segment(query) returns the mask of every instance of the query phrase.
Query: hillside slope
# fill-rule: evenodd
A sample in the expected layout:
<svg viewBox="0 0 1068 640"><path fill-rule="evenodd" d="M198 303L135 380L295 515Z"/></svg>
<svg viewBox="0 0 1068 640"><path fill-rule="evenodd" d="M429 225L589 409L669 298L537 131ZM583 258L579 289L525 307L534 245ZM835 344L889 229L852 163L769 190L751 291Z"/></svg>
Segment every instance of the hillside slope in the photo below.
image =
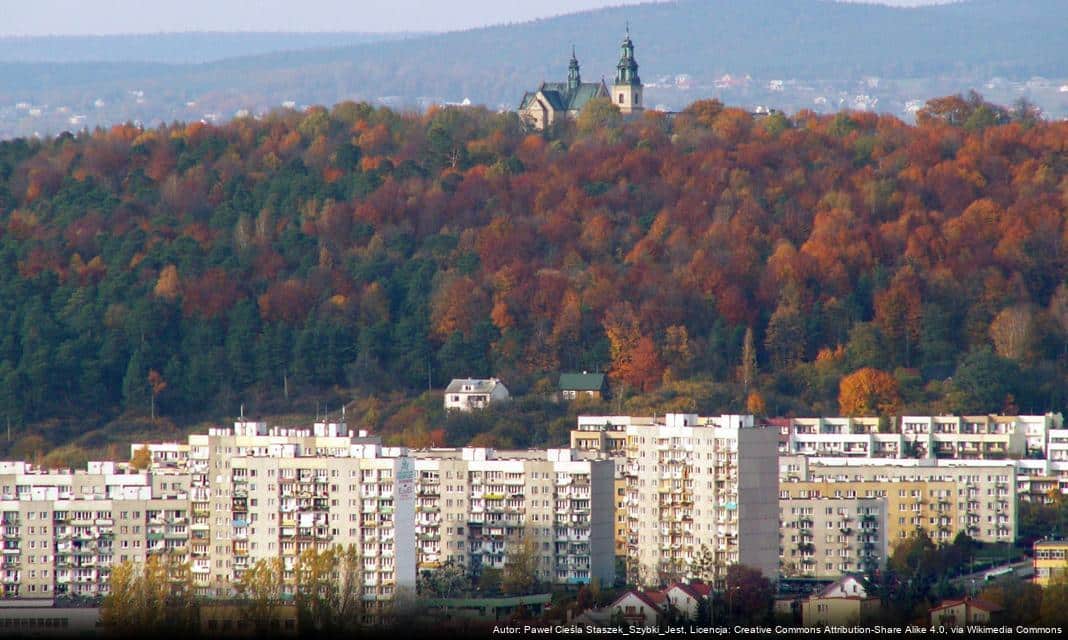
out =
<svg viewBox="0 0 1068 640"><path fill-rule="evenodd" d="M736 382L748 328L758 357L749 374L772 412L836 413L842 376L867 367L892 373L892 407L916 411L1057 410L1068 400L1068 223L1068 124L1024 121L998 125L1006 116L991 104L952 99L932 103L921 127L863 113L756 120L743 111L703 101L672 121L655 114L624 126L607 114L546 138L523 134L514 115L453 107L415 116L350 103L212 127L198 123L148 130L128 126L47 141L0 142L0 420L24 425L71 417L52 437L56 442L123 413L136 417L155 411L180 420L234 413L238 405L284 412L342 388L344 396L398 392L413 396L457 376L499 375L517 392L550 388L558 370L611 370L620 397L665 386L676 399L710 410L741 410L746 400ZM672 386L689 379L715 383L699 392Z"/></svg>

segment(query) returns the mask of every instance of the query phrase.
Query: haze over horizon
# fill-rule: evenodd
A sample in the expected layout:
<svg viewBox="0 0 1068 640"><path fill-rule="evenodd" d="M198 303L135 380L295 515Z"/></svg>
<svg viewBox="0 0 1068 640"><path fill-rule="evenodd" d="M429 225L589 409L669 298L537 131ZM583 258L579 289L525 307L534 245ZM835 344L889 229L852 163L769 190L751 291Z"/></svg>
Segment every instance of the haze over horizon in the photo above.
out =
<svg viewBox="0 0 1068 640"><path fill-rule="evenodd" d="M356 5L340 0L306 0L299 4L284 0L260 0L256 11L231 3L220 3L215 0L157 0L148 11L140 0L100 0L91 4L80 0L40 0L34 3L18 3L5 7L5 25L0 27L0 37L27 37L57 35L80 36L199 31L376 32L416 32L449 31L531 20L604 7L637 4L650 0L547 0L537 5L509 5L493 0L456 0L429 5L421 0L359 0ZM905 7L944 3L948 0L835 0L850 2L866 2Z"/></svg>

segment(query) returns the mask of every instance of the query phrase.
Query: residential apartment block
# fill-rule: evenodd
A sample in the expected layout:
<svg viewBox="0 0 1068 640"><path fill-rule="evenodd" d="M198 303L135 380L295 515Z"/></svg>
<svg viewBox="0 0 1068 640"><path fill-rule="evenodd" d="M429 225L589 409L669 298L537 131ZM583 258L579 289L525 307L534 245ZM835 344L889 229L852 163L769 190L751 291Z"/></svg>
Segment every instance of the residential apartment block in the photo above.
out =
<svg viewBox="0 0 1068 640"><path fill-rule="evenodd" d="M778 571L778 483L775 473L777 454L776 430L756 425L753 416L729 415L708 418L691 414L668 414L662 417L582 416L571 436L572 447L584 451L597 451L625 458L627 542L628 579L649 585L689 571L689 567L704 547L713 554L717 580L724 578L727 566L738 563L754 566L774 580Z"/></svg>
<svg viewBox="0 0 1068 640"><path fill-rule="evenodd" d="M887 501L880 497L834 497L818 495L801 496L801 490L792 495L780 496L780 574L786 577L836 578L843 574L855 572L869 572L884 567L888 556L887 513Z"/></svg>
<svg viewBox="0 0 1068 640"><path fill-rule="evenodd" d="M1038 540L1033 545L1033 564L1034 574L1033 581L1043 587L1048 586L1053 581L1064 578L1068 573L1068 541L1062 540Z"/></svg>
<svg viewBox="0 0 1068 640"><path fill-rule="evenodd" d="M317 423L311 428L269 428L266 423L244 420L189 437L186 443L136 444L130 447L143 471L125 463L90 463L85 471L50 472L22 463L0 463L0 533L3 537L0 582L3 596L46 599L61 595L101 596L107 592L110 567L121 561L143 562L154 552L190 565L196 593L203 597L229 599L242 575L259 560L282 558L282 591L295 591L294 569L302 551L356 547L361 562L362 594L369 621L378 619L399 592L415 588L418 568L432 569L449 560L463 565L476 574L487 567L502 568L514 543L534 543L541 579L559 585L614 581L617 461L603 454L565 449L502 451L475 448L416 451L382 446L378 438L347 430L343 423Z"/></svg>
<svg viewBox="0 0 1068 640"><path fill-rule="evenodd" d="M951 482L896 482L892 485L882 482L804 482L793 480L780 482L780 501L811 498L856 499L872 499L883 500L886 504L886 519L881 529L890 545L906 538L918 529L924 529L935 543L951 542L961 529L960 520L958 516L957 487Z"/></svg>
<svg viewBox="0 0 1068 640"><path fill-rule="evenodd" d="M1017 460L1017 489L1020 499L1045 503L1051 503L1057 494L1068 494L1068 429L1048 429L1044 457Z"/></svg>
<svg viewBox="0 0 1068 640"><path fill-rule="evenodd" d="M959 459L965 460L1014 459L1045 456L1051 431L1063 427L1063 415L1050 413L1043 415L1015 416L905 416L896 420L871 417L834 417L775 419L768 422L780 429L780 452L786 455L865 458Z"/></svg>
<svg viewBox="0 0 1068 640"><path fill-rule="evenodd" d="M90 462L86 471L50 471L21 462L0 462L0 520L3 534L2 565L2 590L4 598L47 599L65 595L91 597L106 594L111 564L127 560L144 563L149 554L167 552L183 555L188 552L189 524L189 475L171 474L155 477L147 473L135 473L111 463Z"/></svg>
<svg viewBox="0 0 1068 640"><path fill-rule="evenodd" d="M418 476L416 533L419 567L432 570L444 562L460 564L476 574L487 568L502 569L513 546L533 542L537 551L540 578L554 584L580 584L598 580L603 584L612 584L615 574L614 517L615 463L608 459L583 459L571 449L503 451L481 448L412 451Z"/></svg>
<svg viewBox="0 0 1068 640"><path fill-rule="evenodd" d="M238 421L233 428L212 428L207 434L189 436L187 468L191 474L190 505L192 513L190 557L198 594L223 598L232 594L232 585L256 560L282 557L286 590L293 591L293 568L300 553L309 548L356 547L362 556L363 600L381 608L400 589L414 589L416 579L414 538L408 533L414 529L414 469L403 449L390 450L379 445L377 439L347 431L342 423L318 423L311 429L268 428L265 422Z"/></svg>
<svg viewBox="0 0 1068 640"><path fill-rule="evenodd" d="M888 504L888 528L892 537L897 540L909 528L922 527L937 541L951 541L959 530L983 542L1014 542L1017 528L1016 480L1016 462L1009 460L935 460L897 459L813 458L803 456L783 456L780 460L781 489L805 482L837 484L844 489L847 484L857 491L886 491L888 500L897 498L897 504ZM916 483L911 486L897 486L902 483Z"/></svg>

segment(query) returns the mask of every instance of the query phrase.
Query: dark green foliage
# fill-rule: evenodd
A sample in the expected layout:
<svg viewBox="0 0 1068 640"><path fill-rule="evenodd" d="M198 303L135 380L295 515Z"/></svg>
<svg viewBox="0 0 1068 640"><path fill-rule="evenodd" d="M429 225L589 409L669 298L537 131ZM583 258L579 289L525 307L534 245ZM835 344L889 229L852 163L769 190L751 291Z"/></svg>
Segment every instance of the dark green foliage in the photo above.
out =
<svg viewBox="0 0 1068 640"><path fill-rule="evenodd" d="M999 412L1006 403L1006 399L1017 392L1020 372L1018 367L1014 362L998 356L988 347L981 347L970 352L960 361L953 379L955 410L967 414L994 413Z"/></svg>

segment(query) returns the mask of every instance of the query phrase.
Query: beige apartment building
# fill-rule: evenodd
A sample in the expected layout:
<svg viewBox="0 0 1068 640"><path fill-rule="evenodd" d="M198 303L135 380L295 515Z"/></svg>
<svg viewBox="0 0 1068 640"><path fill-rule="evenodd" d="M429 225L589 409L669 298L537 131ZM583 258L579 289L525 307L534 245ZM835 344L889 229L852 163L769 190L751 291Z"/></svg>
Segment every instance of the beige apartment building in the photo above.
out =
<svg viewBox="0 0 1068 640"><path fill-rule="evenodd" d="M920 526L937 532L936 541L951 541L958 531L964 531L972 537L985 542L1014 542L1017 528L1016 479L1016 462L1009 460L951 460L812 458L801 456L783 456L780 460L780 477L783 489L795 482L837 483L873 491L886 490L888 500L896 497L904 502L888 506L888 529L896 540L911 527ZM901 483L917 483L909 488L895 486ZM956 521L950 525L944 521L953 517Z"/></svg>
<svg viewBox="0 0 1068 640"><path fill-rule="evenodd" d="M414 589L416 580L414 526L414 464L403 449L393 450L379 446L377 439L347 431L343 423L318 423L311 429L268 428L263 422L238 421L233 428L212 428L207 435L191 435L188 444L188 468L191 474L191 557L194 582L200 595L215 597L232 596L234 583L258 560L282 557L284 590L293 591L293 570L300 554L308 548L357 547L362 562L362 596L370 622L400 590Z"/></svg>
<svg viewBox="0 0 1068 640"><path fill-rule="evenodd" d="M513 545L534 543L540 579L555 584L585 584L597 579L602 584L611 584L615 578L614 505L615 482L614 462L603 456L599 459L584 459L570 449L503 451L477 448L412 451L418 476L416 534L420 569L433 569L446 562L462 565L476 575L486 568L502 569Z"/></svg>
<svg viewBox="0 0 1068 640"><path fill-rule="evenodd" d="M855 498L812 495L802 498L799 491L787 496L780 496L780 576L792 577L836 578L843 574L854 572L868 572L885 567L889 551L886 529L887 517L887 501L880 497Z"/></svg>
<svg viewBox="0 0 1068 640"><path fill-rule="evenodd" d="M107 594L111 565L123 561L144 562L150 554L167 552L182 560L188 555L188 475L174 474L157 477L108 462L91 462L85 471L56 471L43 469L21 462L0 462L0 518L2 522L3 544L0 573L4 598L48 599L65 595L91 597Z"/></svg>
<svg viewBox="0 0 1068 640"><path fill-rule="evenodd" d="M0 516L3 538L1 582L5 598L51 598L64 595L97 596L106 594L112 565L125 561L143 563L152 554L163 554L180 562L189 562L198 596L228 598L244 571L259 559L283 558L283 589L292 591L295 560L304 549L355 546L360 552L362 591L369 621L375 620L399 590L415 588L415 464L404 449L383 449L376 439L348 432L342 424L317 423L312 429L269 429L262 423L239 421L231 428L212 428L207 435L192 435L186 444L134 444L130 451L149 450L149 469L139 472L126 463L91 462L85 471L48 471L22 463L0 463Z"/></svg>
<svg viewBox="0 0 1068 640"><path fill-rule="evenodd" d="M778 574L778 483L775 473L777 454L777 431L756 424L752 416L728 415L707 418L691 414L669 414L655 417L607 416L581 416L571 436L573 448L585 451L598 451L625 458L626 498L624 502L627 526L626 552L630 582L654 584L688 573L704 547L713 554L717 580L724 578L728 565L740 563L756 567L773 580Z"/></svg>
<svg viewBox="0 0 1068 640"><path fill-rule="evenodd" d="M881 528L890 547L909 536L918 529L923 529L935 543L950 543L961 529L961 520L958 513L957 488L952 482L944 481L895 482L891 483L870 481L862 482L837 482L833 481L807 482L781 480L780 485L780 501L804 499L869 499L882 500L886 503L885 522Z"/></svg>
<svg viewBox="0 0 1068 640"><path fill-rule="evenodd" d="M1048 587L1052 582L1063 580L1068 573L1068 541L1062 540L1038 540L1033 543L1033 582L1043 587Z"/></svg>

